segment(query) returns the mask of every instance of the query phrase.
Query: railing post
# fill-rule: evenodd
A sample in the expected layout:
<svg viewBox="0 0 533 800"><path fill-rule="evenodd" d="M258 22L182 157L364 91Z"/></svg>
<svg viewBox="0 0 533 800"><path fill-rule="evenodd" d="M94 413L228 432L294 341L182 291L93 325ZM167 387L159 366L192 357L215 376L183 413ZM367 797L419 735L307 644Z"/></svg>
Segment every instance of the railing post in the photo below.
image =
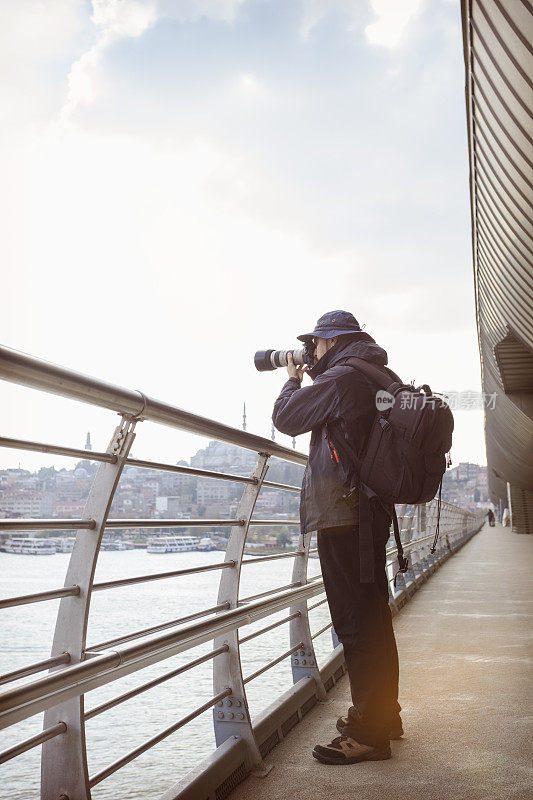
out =
<svg viewBox="0 0 533 800"><path fill-rule="evenodd" d="M60 601L51 655L56 656L66 652L70 653L70 666L84 660L86 636L92 586L101 540L115 491L126 459L134 439L135 420L124 418L116 429L106 452L118 456L115 463L101 462L93 482L83 515L83 519L95 519L96 527L92 530L81 529L77 531L75 545L70 559L64 586L80 585L80 595L65 597ZM65 733L44 743L42 747L41 768L41 800L57 800L61 797L71 800L91 800L85 742L84 711L84 697L82 695L61 703L46 711L44 717L44 728L49 728L63 721L67 727ZM62 668L57 666L52 672Z"/></svg>
<svg viewBox="0 0 533 800"><path fill-rule="evenodd" d="M427 562L425 557L425 553L427 549L427 543L423 542L420 546L416 548L416 562L412 562L413 569L416 577L421 576L425 582L427 579L426 571L427 567ZM416 505L416 528L417 526L416 539L419 540L425 536L426 520L426 508L425 503Z"/></svg>
<svg viewBox="0 0 533 800"><path fill-rule="evenodd" d="M215 739L217 748L231 736L238 736L246 742L248 759L247 768L254 769L255 774L266 774L267 770L254 737L244 684L241 665L238 630L234 630L214 640L214 649L227 645L227 651L215 657L213 661L213 691L215 695L230 687L233 693L215 706L213 712ZM257 484L246 484L236 512L237 519L244 520L245 525L232 526L226 550L225 561L234 563L233 569L222 569L217 604L229 603L230 608L236 608L238 603L240 576L243 553L250 522L259 492L268 468L268 454L260 453L257 463L251 476L257 479Z"/></svg>
<svg viewBox="0 0 533 800"><path fill-rule="evenodd" d="M319 700L326 700L326 691L322 681L311 636L308 613L307 600L290 608L290 615L297 613L299 615L290 621L290 648L302 642L304 647L292 654L291 659L292 674L294 683L306 676L313 678L315 682ZM303 585L307 583L307 572L310 544L312 536L309 534L301 537L302 543L294 560L292 582L299 582Z"/></svg>

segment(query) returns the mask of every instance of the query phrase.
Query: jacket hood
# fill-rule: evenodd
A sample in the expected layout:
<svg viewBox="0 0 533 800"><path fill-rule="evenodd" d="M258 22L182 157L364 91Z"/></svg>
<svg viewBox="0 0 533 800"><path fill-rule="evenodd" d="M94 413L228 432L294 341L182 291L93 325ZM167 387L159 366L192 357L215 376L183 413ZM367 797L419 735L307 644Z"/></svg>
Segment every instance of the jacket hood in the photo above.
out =
<svg viewBox="0 0 533 800"><path fill-rule="evenodd" d="M319 360L315 366L308 370L308 374L313 380L319 375L334 366L340 361L349 357L357 357L363 359L381 366L386 366L388 362L387 352L375 342L375 340L368 334L363 332L358 334L354 334L350 339L346 338L344 342L343 337Z"/></svg>

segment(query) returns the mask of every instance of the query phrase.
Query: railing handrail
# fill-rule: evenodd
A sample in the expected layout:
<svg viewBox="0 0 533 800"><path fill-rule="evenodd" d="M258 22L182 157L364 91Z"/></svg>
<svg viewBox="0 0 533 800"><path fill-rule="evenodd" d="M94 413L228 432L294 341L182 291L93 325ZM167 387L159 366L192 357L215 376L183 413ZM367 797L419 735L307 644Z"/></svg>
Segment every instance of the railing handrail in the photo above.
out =
<svg viewBox="0 0 533 800"><path fill-rule="evenodd" d="M306 455L265 438L181 409L173 405L149 397L139 390L131 390L113 384L0 345L0 379L112 410L122 415L163 424L257 452L263 452L304 466L308 460Z"/></svg>
<svg viewBox="0 0 533 800"><path fill-rule="evenodd" d="M199 622L187 624L169 633L163 633L151 639L99 654L93 658L72 665L19 687L0 693L0 730L18 721L30 717L68 697L76 696L115 680L119 673L125 675L211 640L230 631L252 623L283 609L315 596L323 591L323 579L284 591L217 614Z"/></svg>
<svg viewBox="0 0 533 800"><path fill-rule="evenodd" d="M90 788L216 704L232 694L236 705L241 707L239 732L251 765L261 766L262 755L246 704L246 684L290 656L293 682L297 684L303 674L314 680L316 697L323 698L326 691L313 648L313 640L331 628L331 622L312 634L307 613L326 602L325 598L309 606L307 600L324 593L322 576L307 577L310 537L304 537L296 552L266 555L255 559L242 558L249 527L299 525L296 519L254 519L254 507L261 488L300 491L298 486L265 481L269 455L305 466L308 456L272 441L147 397L142 391L126 389L0 346L0 379L116 411L122 417L105 452L92 453L64 446L0 436L0 446L92 459L100 463L81 519L1 519L0 530L78 529L64 587L0 601L0 608L60 598L51 657L0 676L4 684L52 668L49 674L0 693L0 730L44 711L44 731L0 754L0 763L43 744L42 788L44 797L65 794L64 779L75 794L83 783L83 800L90 800ZM94 776L87 778L84 721L210 659L213 663L213 697ZM206 571L221 570L217 605L88 647L85 642L91 592ZM101 541L105 529L183 527L231 527L224 562L165 572L92 583ZM109 519L108 514L122 471L126 466L186 474L244 484L242 499L230 519ZM130 454L136 423L146 420L216 439L259 454L253 474L246 476L131 458ZM111 699L84 714L78 696L210 641L215 646L211 652ZM424 556L434 535L427 535L434 522L434 509L403 506L401 517L405 551L418 551L420 563L412 565L390 597L394 605L433 562L433 555ZM244 564L293 557L292 582L242 598L239 594L239 578ZM243 678L239 652L240 645L289 622L290 647L249 675ZM450 516L446 526L441 518L442 542L438 561L475 526L467 520L475 515L442 502L442 509ZM217 745L223 743L231 732L226 723L235 714L215 709L214 726ZM291 613L240 639L237 630L285 609ZM59 785L55 764L66 753L77 755ZM311 658L301 663L293 654L303 648ZM387 549L388 574L391 570L389 558L397 553L394 547Z"/></svg>

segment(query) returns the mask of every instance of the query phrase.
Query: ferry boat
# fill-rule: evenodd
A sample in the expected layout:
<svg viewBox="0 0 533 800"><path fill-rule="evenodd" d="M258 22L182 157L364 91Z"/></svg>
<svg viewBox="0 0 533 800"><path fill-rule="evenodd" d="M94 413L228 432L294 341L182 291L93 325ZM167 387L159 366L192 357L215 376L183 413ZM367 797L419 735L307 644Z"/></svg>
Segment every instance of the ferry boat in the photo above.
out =
<svg viewBox="0 0 533 800"><path fill-rule="evenodd" d="M53 540L47 539L31 538L29 537L25 538L22 537L18 538L13 538L7 541L4 547L4 551L8 553L19 554L42 555L51 555L56 553L56 548Z"/></svg>
<svg viewBox="0 0 533 800"><path fill-rule="evenodd" d="M199 549L199 541L197 537L182 535L171 536L167 535L149 538L147 544L147 552L155 554L166 553L172 553L186 551L193 551Z"/></svg>
<svg viewBox="0 0 533 800"><path fill-rule="evenodd" d="M101 550L110 551L122 551L128 549L125 543L121 540L103 540L101 544Z"/></svg>
<svg viewBox="0 0 533 800"><path fill-rule="evenodd" d="M50 540L54 545L57 553L72 553L74 547L75 541L75 537L62 537Z"/></svg>
<svg viewBox="0 0 533 800"><path fill-rule="evenodd" d="M209 537L204 537L199 540L197 549L201 551L207 551L205 552L211 551L215 549L215 542Z"/></svg>

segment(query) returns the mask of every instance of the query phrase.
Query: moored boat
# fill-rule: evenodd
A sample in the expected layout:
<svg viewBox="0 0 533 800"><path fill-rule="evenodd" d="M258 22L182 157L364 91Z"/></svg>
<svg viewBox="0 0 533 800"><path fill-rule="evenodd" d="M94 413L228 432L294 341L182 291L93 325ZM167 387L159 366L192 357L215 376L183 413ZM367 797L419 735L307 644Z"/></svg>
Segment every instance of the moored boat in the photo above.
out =
<svg viewBox="0 0 533 800"><path fill-rule="evenodd" d="M185 535L178 535L174 536L166 535L156 537L151 537L147 543L147 552L153 554L170 553L199 550L199 538Z"/></svg>
<svg viewBox="0 0 533 800"><path fill-rule="evenodd" d="M18 554L41 555L51 555L56 553L56 548L54 542L49 539L43 539L27 537L9 539L4 546L4 551L8 553Z"/></svg>

